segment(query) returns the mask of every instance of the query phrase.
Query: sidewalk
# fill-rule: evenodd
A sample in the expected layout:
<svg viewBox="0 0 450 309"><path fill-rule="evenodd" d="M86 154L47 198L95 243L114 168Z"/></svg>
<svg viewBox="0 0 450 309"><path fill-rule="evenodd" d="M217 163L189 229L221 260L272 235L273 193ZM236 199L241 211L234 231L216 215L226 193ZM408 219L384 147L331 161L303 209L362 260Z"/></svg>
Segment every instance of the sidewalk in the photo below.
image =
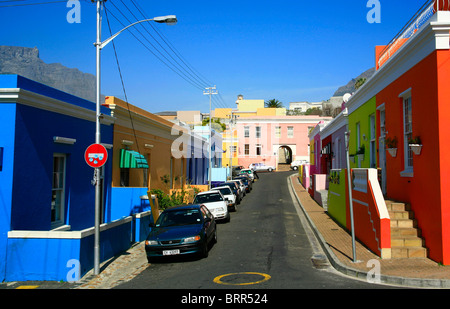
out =
<svg viewBox="0 0 450 309"><path fill-rule="evenodd" d="M87 273L74 288L77 289L110 289L115 287L134 278L148 267L148 264L144 247L144 242L139 242L125 252L104 262L100 266L100 275L94 275L93 270Z"/></svg>
<svg viewBox="0 0 450 309"><path fill-rule="evenodd" d="M356 263L353 262L353 252L351 235L333 220L320 205L313 200L303 186L299 182L297 175L292 175L290 180L297 199L303 210L316 236L319 240L331 263L335 269L347 275L357 277L361 279L367 279L367 274L375 267L368 262L371 260L376 260L380 262L381 280L382 283L413 287L440 288L450 288L450 267L440 265L432 260L423 258L413 259L395 259L383 260L356 241Z"/></svg>

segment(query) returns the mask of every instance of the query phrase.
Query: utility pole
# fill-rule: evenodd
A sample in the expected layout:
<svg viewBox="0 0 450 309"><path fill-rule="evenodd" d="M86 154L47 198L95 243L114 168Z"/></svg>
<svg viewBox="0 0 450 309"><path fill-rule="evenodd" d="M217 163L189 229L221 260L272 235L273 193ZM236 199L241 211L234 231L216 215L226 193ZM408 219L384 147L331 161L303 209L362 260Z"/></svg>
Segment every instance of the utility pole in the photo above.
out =
<svg viewBox="0 0 450 309"><path fill-rule="evenodd" d="M234 128L234 124L236 120L236 115L233 115L233 110L231 110L230 119L230 136L231 134L230 141L231 139L229 150L230 148L229 160L230 172L230 176L231 180L233 179L232 170L232 165L234 153L234 134L233 130Z"/></svg>
<svg viewBox="0 0 450 309"><path fill-rule="evenodd" d="M97 40L95 44L96 48L96 61L97 65L96 70L96 126L95 143L100 145L101 141L100 119L101 115L100 111L101 89L101 79L100 75L101 71L101 63L100 65L101 57L101 29L102 19L101 12L104 0L97 0ZM100 168L95 168L95 174L94 178L95 182L95 222L94 245L94 274L98 275L100 271L100 199L101 190L100 185Z"/></svg>
<svg viewBox="0 0 450 309"><path fill-rule="evenodd" d="M205 95L209 95L210 106L209 121L209 168L208 185L209 191L211 188L211 179L212 161L211 163L212 158L211 154L212 146L212 129L211 125L212 115L212 110L211 105L212 95L217 95L219 91L216 91L216 86L212 87L210 87L204 88L207 90L202 93Z"/></svg>

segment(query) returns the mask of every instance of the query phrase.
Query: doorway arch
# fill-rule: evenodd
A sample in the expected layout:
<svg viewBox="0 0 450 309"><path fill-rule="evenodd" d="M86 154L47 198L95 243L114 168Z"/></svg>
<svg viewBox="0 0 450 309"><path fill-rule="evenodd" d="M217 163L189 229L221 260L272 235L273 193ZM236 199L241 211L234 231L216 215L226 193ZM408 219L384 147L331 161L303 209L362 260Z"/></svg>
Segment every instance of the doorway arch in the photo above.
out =
<svg viewBox="0 0 450 309"><path fill-rule="evenodd" d="M286 145L283 145L278 148L278 160L277 158L278 165L286 165L290 166L293 160L293 153L292 148Z"/></svg>

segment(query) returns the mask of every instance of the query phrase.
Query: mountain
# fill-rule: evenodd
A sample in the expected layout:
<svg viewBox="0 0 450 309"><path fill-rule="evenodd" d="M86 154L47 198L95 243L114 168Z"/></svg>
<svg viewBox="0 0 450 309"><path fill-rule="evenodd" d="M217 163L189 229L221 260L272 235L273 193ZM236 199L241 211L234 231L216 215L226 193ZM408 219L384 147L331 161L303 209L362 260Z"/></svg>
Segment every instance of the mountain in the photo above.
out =
<svg viewBox="0 0 450 309"><path fill-rule="evenodd" d="M93 102L96 102L96 79L94 75L82 72L77 69L68 68L58 63L47 64L39 58L39 50L35 48L8 46L0 46L0 74L17 74L35 81Z"/></svg>
<svg viewBox="0 0 450 309"><path fill-rule="evenodd" d="M366 80L370 79L373 75L375 72L375 68L371 68L363 73L357 77L352 79L347 85L341 87L335 92L333 96L342 96L347 93L353 94L356 91L355 87L355 83L358 79L362 78L366 78Z"/></svg>

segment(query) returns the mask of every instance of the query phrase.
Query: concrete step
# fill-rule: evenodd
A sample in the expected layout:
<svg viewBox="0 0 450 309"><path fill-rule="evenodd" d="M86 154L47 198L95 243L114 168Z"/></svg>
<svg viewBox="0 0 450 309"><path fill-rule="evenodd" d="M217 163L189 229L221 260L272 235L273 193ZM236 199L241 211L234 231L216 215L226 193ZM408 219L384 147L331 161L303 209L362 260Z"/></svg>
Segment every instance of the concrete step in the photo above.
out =
<svg viewBox="0 0 450 309"><path fill-rule="evenodd" d="M387 200L385 201L386 203L387 209L390 211L407 211L411 210L410 207L410 205L405 203L397 202Z"/></svg>
<svg viewBox="0 0 450 309"><path fill-rule="evenodd" d="M411 236L408 236L404 237L397 237L391 238L391 248L398 247L423 247L424 243L423 239L419 237Z"/></svg>
<svg viewBox="0 0 450 309"><path fill-rule="evenodd" d="M409 236L419 237L421 236L419 230L415 228L406 227L391 227L391 239L393 238L404 237L404 236L411 237Z"/></svg>
<svg viewBox="0 0 450 309"><path fill-rule="evenodd" d="M386 205L391 219L391 258L427 258L427 251L424 241L421 237L421 231L417 228L418 224L411 209L409 204L391 201L386 201Z"/></svg>
<svg viewBox="0 0 450 309"><path fill-rule="evenodd" d="M417 226L417 220L415 219L392 219L392 216L391 218L390 225L391 227L410 228L416 228Z"/></svg>
<svg viewBox="0 0 450 309"><path fill-rule="evenodd" d="M388 211L391 219L414 219L414 215L412 211Z"/></svg>
<svg viewBox="0 0 450 309"><path fill-rule="evenodd" d="M391 257L394 258L426 258L427 256L427 249L423 247L392 247L391 250Z"/></svg>

